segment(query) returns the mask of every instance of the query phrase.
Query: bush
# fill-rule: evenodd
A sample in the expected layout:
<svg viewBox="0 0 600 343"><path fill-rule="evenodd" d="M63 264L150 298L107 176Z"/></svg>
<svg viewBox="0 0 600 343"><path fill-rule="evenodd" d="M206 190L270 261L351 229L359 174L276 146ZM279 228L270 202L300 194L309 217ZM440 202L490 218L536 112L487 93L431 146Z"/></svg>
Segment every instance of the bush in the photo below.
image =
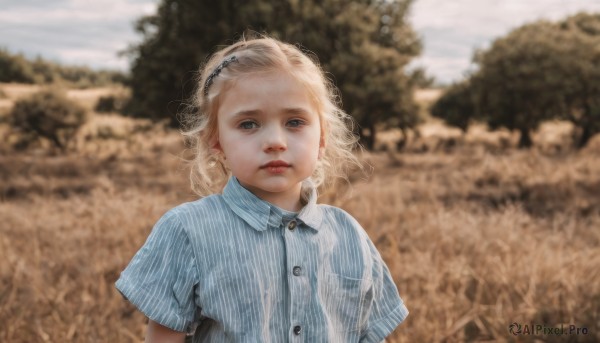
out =
<svg viewBox="0 0 600 343"><path fill-rule="evenodd" d="M54 146L64 151L68 144L73 138L78 130L87 120L86 112L79 104L68 99L63 92L48 90L43 90L29 97L16 102L9 116L9 123L11 127L22 134L20 145L25 146L37 139L42 138L48 139Z"/></svg>
<svg viewBox="0 0 600 343"><path fill-rule="evenodd" d="M110 95L106 96L101 96L98 100L94 109L96 112L100 113L121 112L126 101L124 97L121 96Z"/></svg>

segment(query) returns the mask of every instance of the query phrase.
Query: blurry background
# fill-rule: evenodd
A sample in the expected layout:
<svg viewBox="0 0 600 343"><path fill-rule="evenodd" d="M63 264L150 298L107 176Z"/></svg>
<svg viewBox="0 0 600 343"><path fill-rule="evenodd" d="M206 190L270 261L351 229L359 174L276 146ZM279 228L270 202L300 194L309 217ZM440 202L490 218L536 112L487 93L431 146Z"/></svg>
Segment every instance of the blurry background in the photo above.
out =
<svg viewBox="0 0 600 343"><path fill-rule="evenodd" d="M114 281L162 214L179 203L196 199L189 189L185 147L178 132L177 113L187 104L199 66L217 49L253 32L264 32L312 51L341 92L344 109L355 118L365 151L356 153L374 168L368 180L353 174L348 194L323 194L321 201L345 208L359 220L381 251L412 314L388 341L392 342L522 341L595 342L600 340L600 82L600 1L508 1L368 0L204 1L182 0L140 1L23 0L0 2L0 321L0 342L142 341L145 319L114 290ZM512 322L556 327L572 325L587 328L587 335L512 335L507 328Z"/></svg>

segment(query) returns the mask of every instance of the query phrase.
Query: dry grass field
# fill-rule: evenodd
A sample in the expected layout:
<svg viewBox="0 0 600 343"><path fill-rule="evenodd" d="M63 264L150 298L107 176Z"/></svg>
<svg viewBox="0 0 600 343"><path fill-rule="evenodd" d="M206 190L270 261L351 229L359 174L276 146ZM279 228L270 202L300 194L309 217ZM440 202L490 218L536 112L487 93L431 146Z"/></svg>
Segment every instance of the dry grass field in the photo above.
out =
<svg viewBox="0 0 600 343"><path fill-rule="evenodd" d="M401 154L391 150L362 154L362 159L374 168L368 179L353 174L351 190L343 197L325 193L321 200L341 207L352 213L365 228L385 258L411 314L387 342L600 342L600 137L596 137L589 147L579 152L568 149L568 124L548 123L534 137L538 147L523 152L514 148L515 138L510 132L490 133L478 125L465 136L434 121L424 125ZM48 154L41 147L25 153L15 153L4 145L0 153L0 342L142 342L146 319L120 296L113 286L121 270L144 241L155 221L171 207L196 198L189 190L186 167L182 160L184 150L177 132L112 115L95 115L68 155ZM569 324L586 329L587 334L571 335L538 334L513 336L507 329L512 322L570 329ZM380 147L397 137L393 131L381 135ZM9 85L0 85L8 96L5 102L15 101ZM70 95L91 101L91 94Z"/></svg>

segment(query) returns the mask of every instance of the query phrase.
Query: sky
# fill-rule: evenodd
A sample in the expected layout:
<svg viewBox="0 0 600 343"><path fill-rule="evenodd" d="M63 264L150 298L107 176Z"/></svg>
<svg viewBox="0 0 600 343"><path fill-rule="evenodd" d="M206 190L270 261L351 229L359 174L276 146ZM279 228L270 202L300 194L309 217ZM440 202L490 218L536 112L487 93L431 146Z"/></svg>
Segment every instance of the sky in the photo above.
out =
<svg viewBox="0 0 600 343"><path fill-rule="evenodd" d="M494 39L506 35L512 30L524 24L541 19L554 20L560 20L570 15L583 11L594 13L600 13L600 0L444 0L415 0L410 19L414 29L424 41L424 53L410 65L423 67L441 83L449 83L463 79L467 71L472 69L471 58L475 49L488 49Z"/></svg>
<svg viewBox="0 0 600 343"><path fill-rule="evenodd" d="M28 57L41 56L46 59L72 65L85 65L94 68L128 70L129 62L126 57L118 54L130 45L140 41L141 37L134 32L133 23L137 18L155 12L158 0L0 0L0 48L4 48L13 53L22 53ZM440 83L459 81L471 67L471 58L474 50L488 47L493 40L508 33L512 29L529 22L539 19L557 20L581 11L600 13L600 0L415 0L409 19L415 30L423 40L424 46L422 55L411 63L411 67L422 67Z"/></svg>

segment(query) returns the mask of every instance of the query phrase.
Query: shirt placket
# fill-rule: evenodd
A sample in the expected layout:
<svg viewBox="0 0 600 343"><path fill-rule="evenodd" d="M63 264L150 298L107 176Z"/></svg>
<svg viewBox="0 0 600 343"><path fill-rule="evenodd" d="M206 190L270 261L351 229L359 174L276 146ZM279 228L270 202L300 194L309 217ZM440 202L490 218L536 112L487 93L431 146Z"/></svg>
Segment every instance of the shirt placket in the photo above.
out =
<svg viewBox="0 0 600 343"><path fill-rule="evenodd" d="M310 291L310 283L309 276L310 267L308 264L310 260L306 254L307 250L303 241L299 226L301 225L295 218L286 222L285 219L282 223L284 230L284 237L286 249L286 263L290 301L290 315L289 342L304 342L307 329L305 319L306 319L305 310L309 297Z"/></svg>

